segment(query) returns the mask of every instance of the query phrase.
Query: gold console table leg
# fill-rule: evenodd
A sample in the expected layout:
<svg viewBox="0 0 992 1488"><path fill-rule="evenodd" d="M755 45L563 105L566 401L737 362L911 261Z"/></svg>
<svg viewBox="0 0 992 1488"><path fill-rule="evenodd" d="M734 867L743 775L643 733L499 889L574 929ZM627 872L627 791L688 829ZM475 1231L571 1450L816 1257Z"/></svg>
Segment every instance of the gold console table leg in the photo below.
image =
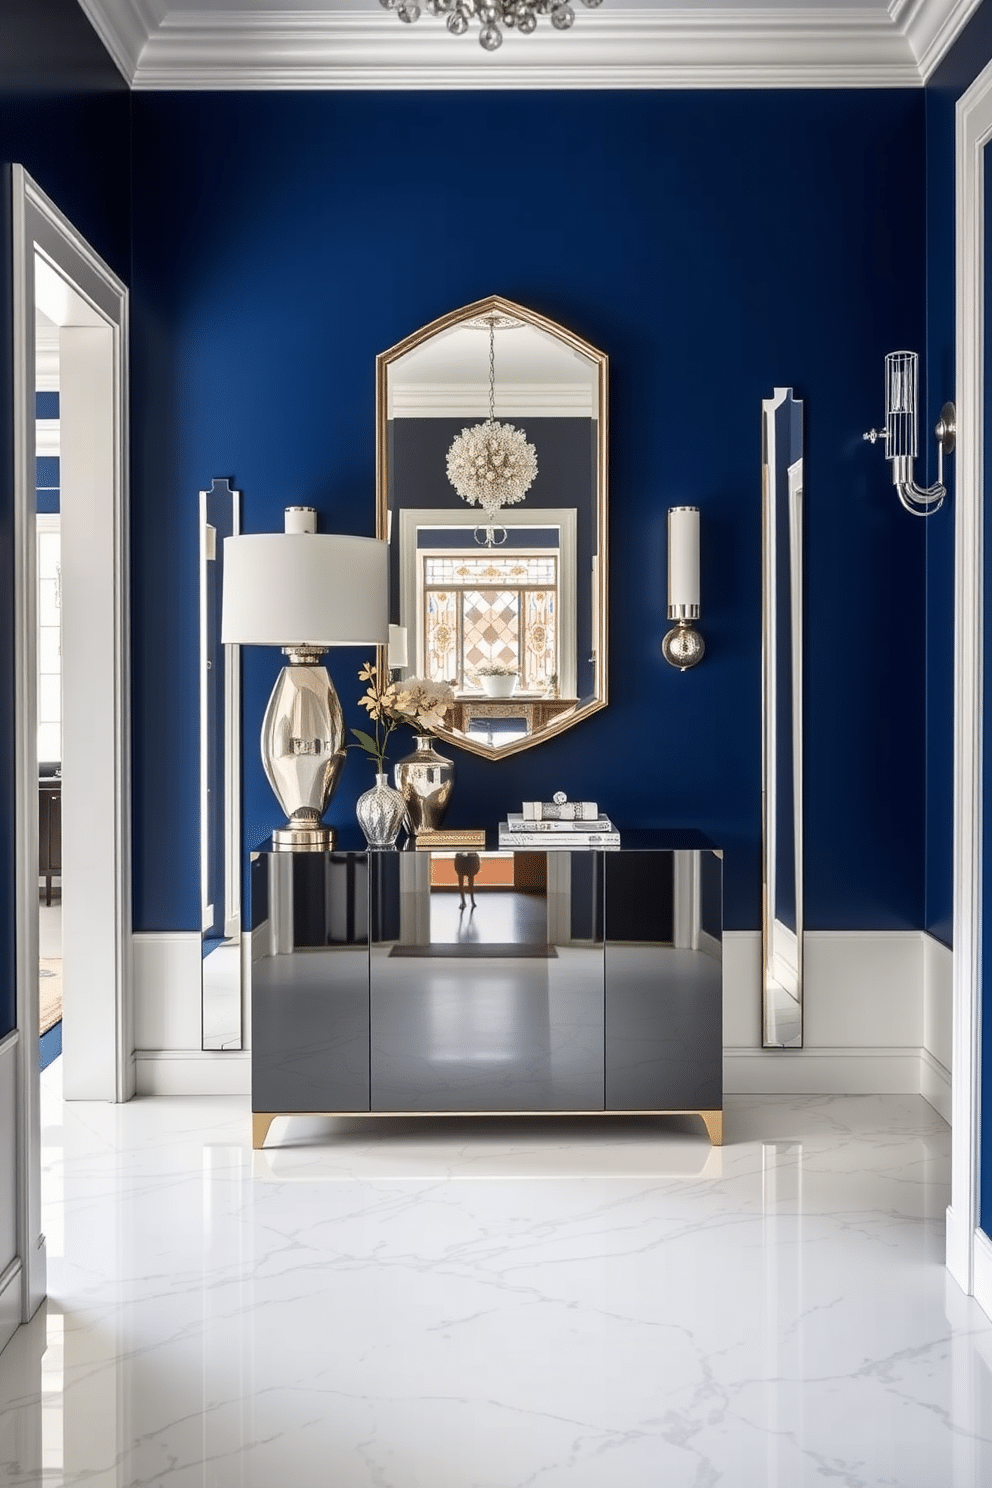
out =
<svg viewBox="0 0 992 1488"><path fill-rule="evenodd" d="M699 1114L704 1123L709 1140L713 1146L721 1146L723 1142L723 1110L715 1111L700 1111Z"/></svg>
<svg viewBox="0 0 992 1488"><path fill-rule="evenodd" d="M252 1144L253 1150L261 1149L264 1145L270 1128L278 1113L252 1113Z"/></svg>

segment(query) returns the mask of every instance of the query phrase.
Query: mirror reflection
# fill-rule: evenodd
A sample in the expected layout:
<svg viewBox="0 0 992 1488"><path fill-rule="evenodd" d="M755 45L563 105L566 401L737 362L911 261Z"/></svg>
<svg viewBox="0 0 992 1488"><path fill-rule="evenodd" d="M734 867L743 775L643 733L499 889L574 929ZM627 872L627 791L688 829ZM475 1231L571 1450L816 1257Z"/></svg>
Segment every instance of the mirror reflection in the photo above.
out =
<svg viewBox="0 0 992 1488"><path fill-rule="evenodd" d="M220 629L224 538L239 534L239 492L232 490L226 479L215 479L210 490L200 491L200 715L202 1022L202 1048L206 1050L241 1049L242 1041L240 846L240 647L221 644Z"/></svg>
<svg viewBox="0 0 992 1488"><path fill-rule="evenodd" d="M797 1048L803 1043L803 407L790 388L779 388L763 405L763 644L764 690L763 749L764 797L763 1046Z"/></svg>
<svg viewBox="0 0 992 1488"><path fill-rule="evenodd" d="M491 757L525 748L568 726L606 703L605 638L606 593L605 470L606 358L587 343L533 312L494 296L429 325L378 358L379 444L379 531L391 544L391 616L394 637L388 660L394 678L417 676L449 683L455 695L443 735L456 744Z"/></svg>

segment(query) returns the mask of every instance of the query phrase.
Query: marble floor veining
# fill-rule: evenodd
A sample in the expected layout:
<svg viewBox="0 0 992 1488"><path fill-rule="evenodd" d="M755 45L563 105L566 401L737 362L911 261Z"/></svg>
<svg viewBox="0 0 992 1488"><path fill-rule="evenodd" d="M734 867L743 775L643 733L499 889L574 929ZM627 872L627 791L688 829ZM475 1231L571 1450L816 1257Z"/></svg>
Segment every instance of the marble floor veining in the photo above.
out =
<svg viewBox="0 0 992 1488"><path fill-rule="evenodd" d="M632 1119L300 1121L277 1123L267 1150L251 1152L247 1102L239 1098L139 1099L125 1106L60 1103L58 1062L43 1077L44 1196L51 1300L0 1358L0 1483L142 1488L794 1488L986 1488L992 1481L992 1322L950 1282L942 1264L950 1132L920 1097L730 1097L726 1147L712 1150L693 1121Z"/></svg>

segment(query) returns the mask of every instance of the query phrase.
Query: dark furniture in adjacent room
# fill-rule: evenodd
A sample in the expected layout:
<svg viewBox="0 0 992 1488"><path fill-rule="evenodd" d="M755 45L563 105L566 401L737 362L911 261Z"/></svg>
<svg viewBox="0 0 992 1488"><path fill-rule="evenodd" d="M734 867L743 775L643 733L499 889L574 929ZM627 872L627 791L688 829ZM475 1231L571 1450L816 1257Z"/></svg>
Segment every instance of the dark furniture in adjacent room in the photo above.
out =
<svg viewBox="0 0 992 1488"><path fill-rule="evenodd" d="M61 796L62 780L60 775L42 773L46 767L39 766L39 875L45 879L45 904L51 905L52 877L61 877L62 868L61 861L62 834L61 829Z"/></svg>

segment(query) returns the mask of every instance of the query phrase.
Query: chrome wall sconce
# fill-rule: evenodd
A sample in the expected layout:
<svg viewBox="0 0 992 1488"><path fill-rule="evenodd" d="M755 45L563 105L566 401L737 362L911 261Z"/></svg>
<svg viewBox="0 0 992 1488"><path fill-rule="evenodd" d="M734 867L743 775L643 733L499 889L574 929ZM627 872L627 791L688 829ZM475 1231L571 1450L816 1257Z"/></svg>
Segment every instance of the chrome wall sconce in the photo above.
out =
<svg viewBox="0 0 992 1488"><path fill-rule="evenodd" d="M886 420L885 429L870 429L862 438L873 444L879 440L884 441L886 458L892 462L892 478L901 503L911 514L927 516L939 510L947 494L943 469L943 458L954 451L956 432L956 412L953 402L945 402L934 430L938 449L937 482L924 489L915 484L912 466L918 452L918 356L915 352L899 351L885 355Z"/></svg>
<svg viewBox="0 0 992 1488"><path fill-rule="evenodd" d="M705 641L691 623L699 618L700 606L699 556L700 552L699 527L699 507L681 506L668 509L668 618L677 623L665 636L661 645L662 654L669 664L683 671L695 666L705 654Z"/></svg>

